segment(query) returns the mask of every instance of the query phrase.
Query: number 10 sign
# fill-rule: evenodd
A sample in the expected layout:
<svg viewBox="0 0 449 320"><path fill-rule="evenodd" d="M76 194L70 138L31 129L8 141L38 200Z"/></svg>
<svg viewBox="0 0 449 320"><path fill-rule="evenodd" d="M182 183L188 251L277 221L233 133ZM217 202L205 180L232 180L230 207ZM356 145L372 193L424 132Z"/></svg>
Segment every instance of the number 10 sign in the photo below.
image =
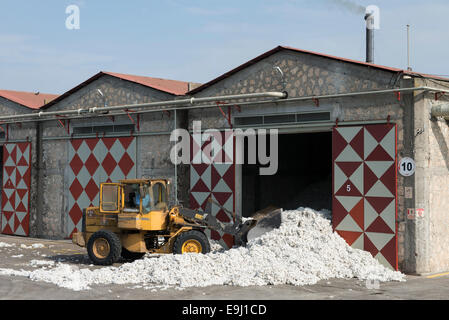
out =
<svg viewBox="0 0 449 320"><path fill-rule="evenodd" d="M415 172L415 163L413 159L406 157L404 158L402 158L399 164L399 171L402 176L412 176Z"/></svg>

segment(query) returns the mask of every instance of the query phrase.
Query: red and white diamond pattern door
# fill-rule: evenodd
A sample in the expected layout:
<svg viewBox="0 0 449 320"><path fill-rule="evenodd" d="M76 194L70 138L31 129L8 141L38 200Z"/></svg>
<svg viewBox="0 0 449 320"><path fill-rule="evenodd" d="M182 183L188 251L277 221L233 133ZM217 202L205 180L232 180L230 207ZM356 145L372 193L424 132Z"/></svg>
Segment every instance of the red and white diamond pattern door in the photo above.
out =
<svg viewBox="0 0 449 320"><path fill-rule="evenodd" d="M377 124L360 126L333 128L333 213L332 221L334 230L348 242L352 247L368 251L379 261L384 265L392 269L398 270L397 245L397 230L396 223L397 213L396 206L397 200L396 183L397 179L396 166L397 162L396 149L397 133L395 124Z"/></svg>
<svg viewBox="0 0 449 320"><path fill-rule="evenodd" d="M119 180L136 178L136 139L133 137L124 137L122 138L108 138L74 139L69 144L69 164L70 168L68 176L69 193L68 202L68 226L67 233L70 238L74 232L81 231L82 223L82 209L91 206L99 206L99 190L101 182L115 182Z"/></svg>
<svg viewBox="0 0 449 320"><path fill-rule="evenodd" d="M29 236L29 211L30 193L31 171L31 143L27 142L25 143L17 143L5 144L3 147L3 177L2 200L1 225L1 233L12 235L25 236Z"/></svg>
<svg viewBox="0 0 449 320"><path fill-rule="evenodd" d="M190 207L193 209L201 208L205 210L209 196L229 212L234 212L235 206L234 200L235 188L234 140L233 134L230 131L220 132L222 139L214 139L206 141L201 141L201 136L192 135L191 152L192 163L190 167ZM231 235L211 230L206 230L207 237L220 242L224 247L231 248L235 242ZM211 212L219 221L226 222L234 222L234 217L216 205L212 203ZM208 155L210 153L205 151L208 147L216 152L212 160ZM202 157L206 157L209 161L202 161Z"/></svg>

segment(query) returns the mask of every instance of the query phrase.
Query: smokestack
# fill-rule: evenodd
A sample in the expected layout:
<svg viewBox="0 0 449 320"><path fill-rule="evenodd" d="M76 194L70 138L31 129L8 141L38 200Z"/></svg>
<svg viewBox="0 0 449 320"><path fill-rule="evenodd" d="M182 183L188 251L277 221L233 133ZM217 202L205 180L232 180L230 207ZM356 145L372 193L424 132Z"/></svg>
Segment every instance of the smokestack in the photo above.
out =
<svg viewBox="0 0 449 320"><path fill-rule="evenodd" d="M366 62L369 63L374 63L374 26L373 28L374 22L374 14L372 13L368 13L365 15L366 25Z"/></svg>

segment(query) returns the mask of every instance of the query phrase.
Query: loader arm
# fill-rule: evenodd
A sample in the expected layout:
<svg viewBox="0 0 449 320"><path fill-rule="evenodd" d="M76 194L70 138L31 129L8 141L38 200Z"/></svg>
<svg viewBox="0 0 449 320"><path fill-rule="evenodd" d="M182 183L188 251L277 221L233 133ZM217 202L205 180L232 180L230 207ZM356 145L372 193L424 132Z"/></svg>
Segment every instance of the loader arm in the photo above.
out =
<svg viewBox="0 0 449 320"><path fill-rule="evenodd" d="M248 241L248 233L258 225L262 228L254 233L258 236L280 226L280 214L282 210L279 208L271 207L261 211L252 218L244 222L238 216L233 223L225 223L218 220L215 216L211 214L211 209L212 203L216 205L223 210L232 216L234 216L234 214L222 206L211 198L209 198L205 211L199 210L194 210L186 208L180 208L179 213L183 218L209 229L234 236L236 246L246 245Z"/></svg>

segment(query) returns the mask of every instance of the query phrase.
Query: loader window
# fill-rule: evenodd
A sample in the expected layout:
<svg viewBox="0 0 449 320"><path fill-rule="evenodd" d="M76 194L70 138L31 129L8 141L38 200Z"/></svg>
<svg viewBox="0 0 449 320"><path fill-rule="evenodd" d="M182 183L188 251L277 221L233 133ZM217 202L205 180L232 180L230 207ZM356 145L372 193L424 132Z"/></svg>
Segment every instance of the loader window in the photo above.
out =
<svg viewBox="0 0 449 320"><path fill-rule="evenodd" d="M139 184L126 184L124 190L125 202L125 206L124 211L127 212L139 212L140 210Z"/></svg>
<svg viewBox="0 0 449 320"><path fill-rule="evenodd" d="M142 199L142 211L145 213L149 213L151 210L151 203L152 203L151 199L150 190L149 186L145 185L141 187L143 188L142 189L144 197ZM138 196L140 200L140 192L138 195Z"/></svg>
<svg viewBox="0 0 449 320"><path fill-rule="evenodd" d="M153 189L154 205L157 210L164 209L167 207L167 202L166 204L167 198L167 191L165 185L161 183L156 183L153 185Z"/></svg>
<svg viewBox="0 0 449 320"><path fill-rule="evenodd" d="M118 185L110 184L102 184L101 187L101 192L102 197L101 202L101 210L104 211L113 212L118 211L118 201L119 187Z"/></svg>

